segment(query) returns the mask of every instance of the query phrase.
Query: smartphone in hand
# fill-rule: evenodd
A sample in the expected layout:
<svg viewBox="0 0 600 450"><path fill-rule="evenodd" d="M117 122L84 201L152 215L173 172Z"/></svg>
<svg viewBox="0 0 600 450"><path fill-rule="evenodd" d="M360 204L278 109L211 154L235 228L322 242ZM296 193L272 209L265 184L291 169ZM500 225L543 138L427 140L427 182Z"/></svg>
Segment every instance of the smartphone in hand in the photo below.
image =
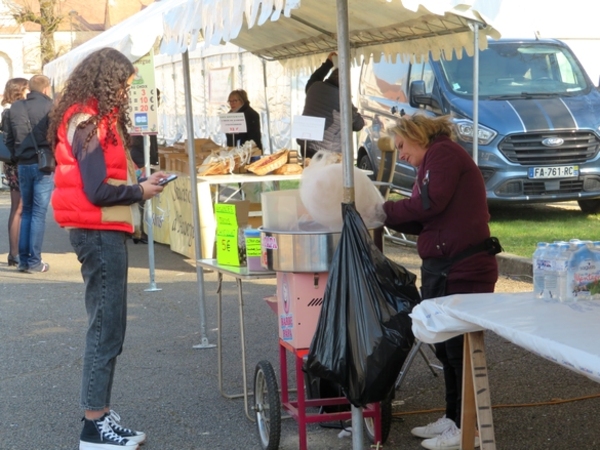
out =
<svg viewBox="0 0 600 450"><path fill-rule="evenodd" d="M164 186L170 182L174 180L178 177L176 174L172 174L167 177L160 180L159 179L158 185L160 186Z"/></svg>

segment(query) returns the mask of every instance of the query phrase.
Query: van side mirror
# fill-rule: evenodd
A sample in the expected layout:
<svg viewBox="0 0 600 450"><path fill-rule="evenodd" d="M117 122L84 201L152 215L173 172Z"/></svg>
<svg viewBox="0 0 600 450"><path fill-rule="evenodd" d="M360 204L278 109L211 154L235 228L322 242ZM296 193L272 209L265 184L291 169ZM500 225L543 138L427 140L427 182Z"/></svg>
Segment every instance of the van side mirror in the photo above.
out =
<svg viewBox="0 0 600 450"><path fill-rule="evenodd" d="M417 108L423 105L427 105L432 106L432 99L431 95L426 93L425 82L421 80L412 81L409 88L409 102L411 106Z"/></svg>

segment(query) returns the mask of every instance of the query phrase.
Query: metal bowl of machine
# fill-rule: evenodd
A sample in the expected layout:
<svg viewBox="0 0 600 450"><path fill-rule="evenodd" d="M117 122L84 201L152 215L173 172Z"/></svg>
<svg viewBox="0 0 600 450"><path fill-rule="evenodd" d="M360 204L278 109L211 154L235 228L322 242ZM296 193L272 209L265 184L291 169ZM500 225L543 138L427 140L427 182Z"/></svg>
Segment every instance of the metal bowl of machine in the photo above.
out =
<svg viewBox="0 0 600 450"><path fill-rule="evenodd" d="M261 228L261 265L269 270L287 272L328 272L336 249L341 236L341 232L308 231L286 231ZM369 230L370 234L378 248L382 250L383 234L383 228L379 226Z"/></svg>

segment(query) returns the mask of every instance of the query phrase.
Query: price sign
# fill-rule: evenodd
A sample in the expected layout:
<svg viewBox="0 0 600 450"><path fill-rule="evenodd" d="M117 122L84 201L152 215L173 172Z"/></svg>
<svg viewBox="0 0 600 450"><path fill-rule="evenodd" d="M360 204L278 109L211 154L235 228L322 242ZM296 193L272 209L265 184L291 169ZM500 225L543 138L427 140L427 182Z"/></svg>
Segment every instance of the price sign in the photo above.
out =
<svg viewBox="0 0 600 450"><path fill-rule="evenodd" d="M221 126L221 130L223 133L234 134L243 133L247 132L247 129L245 117L243 113L231 113L225 114L219 116Z"/></svg>
<svg viewBox="0 0 600 450"><path fill-rule="evenodd" d="M130 107L129 113L132 126L129 134L136 135L149 135L158 133L158 121L157 116L158 102L155 81L154 62L153 53L151 50L149 53L135 62L136 74L131 86L129 95Z"/></svg>
<svg viewBox="0 0 600 450"><path fill-rule="evenodd" d="M217 225L217 261L219 264L239 266L240 264L238 245L238 225L236 209L236 204L231 204L217 203L215 206L215 213Z"/></svg>
<svg viewBox="0 0 600 450"><path fill-rule="evenodd" d="M293 118L291 137L294 139L299 139L317 141L323 141L325 122L325 118L306 116L299 115Z"/></svg>

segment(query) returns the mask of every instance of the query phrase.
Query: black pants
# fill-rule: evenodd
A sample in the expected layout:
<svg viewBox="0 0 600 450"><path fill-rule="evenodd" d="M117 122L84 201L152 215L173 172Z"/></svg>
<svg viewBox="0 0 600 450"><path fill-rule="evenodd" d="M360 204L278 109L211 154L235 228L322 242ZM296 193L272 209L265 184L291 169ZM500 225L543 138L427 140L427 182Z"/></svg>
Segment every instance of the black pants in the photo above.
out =
<svg viewBox="0 0 600 450"><path fill-rule="evenodd" d="M462 383L463 363L464 339L463 334L443 342L434 344L436 351L436 356L442 364L445 384L446 417L454 421L456 426L460 428L461 424ZM460 293L490 293L494 291L495 283L474 283L465 290L464 286ZM447 290L447 295L457 294L458 292L450 286Z"/></svg>
<svg viewBox="0 0 600 450"><path fill-rule="evenodd" d="M454 421L460 429L462 393L463 350L464 344L464 336L460 335L443 342L435 344L436 356L442 364L445 384L446 417Z"/></svg>

